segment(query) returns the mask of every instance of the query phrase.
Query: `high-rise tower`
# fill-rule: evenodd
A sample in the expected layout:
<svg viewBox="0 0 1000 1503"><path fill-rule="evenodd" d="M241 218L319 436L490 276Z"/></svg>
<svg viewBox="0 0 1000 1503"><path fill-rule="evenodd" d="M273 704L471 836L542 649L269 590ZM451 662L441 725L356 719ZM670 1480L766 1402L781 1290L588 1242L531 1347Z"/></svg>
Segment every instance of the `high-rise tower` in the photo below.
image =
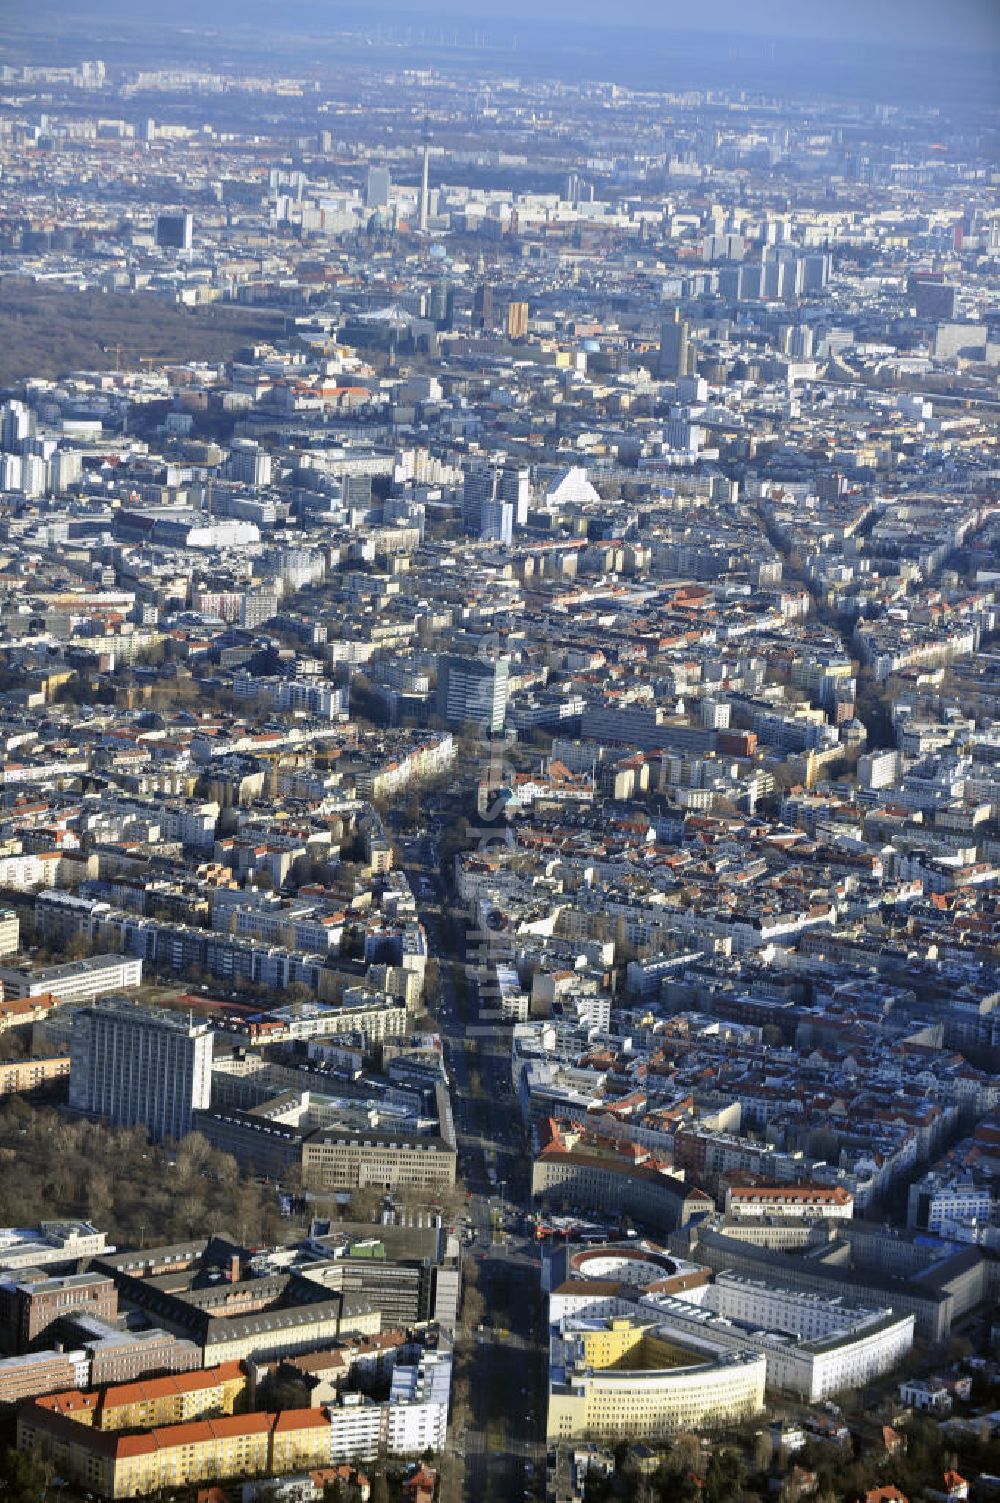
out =
<svg viewBox="0 0 1000 1503"><path fill-rule="evenodd" d="M108 999L93 1007L78 1011L73 1018L71 1040L70 1106L122 1126L143 1125L154 1140L181 1138L192 1129L193 1112L207 1109L210 1100L213 1039L211 1028L180 1013L157 1009L144 1009L120 1000Z"/></svg>
<svg viewBox="0 0 1000 1503"><path fill-rule="evenodd" d="M422 233L426 233L428 224L429 202L429 176L430 142L429 137L425 135L423 146L422 173L419 213L419 228Z"/></svg>
<svg viewBox="0 0 1000 1503"><path fill-rule="evenodd" d="M693 355L689 342L689 334L687 322L681 317L679 309L675 309L672 318L664 320L661 326L661 336L659 356L659 374L661 378L674 379L691 374L694 368Z"/></svg>

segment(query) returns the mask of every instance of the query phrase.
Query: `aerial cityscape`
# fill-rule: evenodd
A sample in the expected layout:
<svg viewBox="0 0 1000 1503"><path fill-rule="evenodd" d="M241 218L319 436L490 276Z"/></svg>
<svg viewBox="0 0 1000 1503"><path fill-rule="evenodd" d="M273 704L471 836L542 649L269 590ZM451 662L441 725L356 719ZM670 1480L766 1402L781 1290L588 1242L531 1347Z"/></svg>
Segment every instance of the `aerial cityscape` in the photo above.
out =
<svg viewBox="0 0 1000 1503"><path fill-rule="evenodd" d="M0 8L0 1503L506 1503L1000 1503L1000 9L990 0L797 6L783 0L515 2L497 13L465 0L365 4L19 0Z"/></svg>

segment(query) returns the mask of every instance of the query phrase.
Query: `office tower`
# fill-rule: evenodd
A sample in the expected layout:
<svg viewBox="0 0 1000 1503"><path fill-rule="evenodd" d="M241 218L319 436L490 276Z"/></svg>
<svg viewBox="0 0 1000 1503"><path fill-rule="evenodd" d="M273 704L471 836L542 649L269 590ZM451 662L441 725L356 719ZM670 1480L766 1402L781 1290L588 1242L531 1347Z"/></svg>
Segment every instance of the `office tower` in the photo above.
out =
<svg viewBox="0 0 1000 1503"><path fill-rule="evenodd" d="M81 87L88 88L102 88L106 78L106 67L104 61L99 60L85 61L80 64L77 73Z"/></svg>
<svg viewBox="0 0 1000 1503"><path fill-rule="evenodd" d="M432 287L430 296L429 317L435 324L437 328L446 330L452 327L454 319L454 289L447 279L442 278Z"/></svg>
<svg viewBox="0 0 1000 1503"><path fill-rule="evenodd" d="M391 180L389 168L382 166L373 166L368 169L365 194L365 207L371 210L384 209L388 208L390 202Z"/></svg>
<svg viewBox="0 0 1000 1503"><path fill-rule="evenodd" d="M24 442L31 436L33 425L32 411L24 404L12 399L0 408L0 445L6 453L19 453Z"/></svg>
<svg viewBox="0 0 1000 1503"><path fill-rule="evenodd" d="M941 277L929 274L911 273L907 279L907 294L913 305L917 318L949 321L954 317L956 288L952 285L944 282Z"/></svg>
<svg viewBox="0 0 1000 1503"><path fill-rule="evenodd" d="M478 535L481 527L482 509L486 503L493 500L497 489L497 474L491 465L481 462L464 467L463 479L463 524L466 530L474 535Z"/></svg>
<svg viewBox="0 0 1000 1503"><path fill-rule="evenodd" d="M802 294L805 284L805 264L803 259L793 254L779 253L779 279L778 294L784 301L795 301Z"/></svg>
<svg viewBox="0 0 1000 1503"><path fill-rule="evenodd" d="M817 483L817 493L820 500L826 502L838 501L847 491L848 485L847 477L836 469L820 473Z"/></svg>
<svg viewBox="0 0 1000 1503"><path fill-rule="evenodd" d="M821 292L828 285L832 268L832 259L829 251L806 255L803 259L803 280L802 291L807 295Z"/></svg>
<svg viewBox="0 0 1000 1503"><path fill-rule="evenodd" d="M425 139L423 146L421 191L419 211L419 225L420 231L426 233L428 225L429 199L429 167L430 147L429 140Z"/></svg>
<svg viewBox="0 0 1000 1503"><path fill-rule="evenodd" d="M82 479L82 454L78 451L59 449L53 454L49 463L50 482L51 490L57 494L63 493Z"/></svg>
<svg viewBox="0 0 1000 1503"><path fill-rule="evenodd" d="M345 506L349 508L370 508L372 504L372 475L368 473L357 473L345 472L341 478L342 498Z"/></svg>
<svg viewBox="0 0 1000 1503"><path fill-rule="evenodd" d="M528 510L531 504L531 487L530 472L528 468L508 464L503 467L497 492L500 499L511 502L514 509L514 526L524 526L527 522Z"/></svg>
<svg viewBox="0 0 1000 1503"><path fill-rule="evenodd" d="M702 432L701 428L682 417L668 419L664 425L664 442L672 450L692 453L696 453L700 447Z"/></svg>
<svg viewBox="0 0 1000 1503"><path fill-rule="evenodd" d="M798 325L791 332L789 352L795 360L807 360L812 358L814 347L814 331L809 325Z"/></svg>
<svg viewBox="0 0 1000 1503"><path fill-rule="evenodd" d="M528 315L529 309L527 301L513 301L508 304L507 315L507 337L513 342L527 337L528 329Z"/></svg>
<svg viewBox="0 0 1000 1503"><path fill-rule="evenodd" d="M664 321L661 326L661 336L659 360L659 375L665 379L676 379L693 373L693 353L690 349L688 323L680 317L680 309L675 309L672 318Z"/></svg>
<svg viewBox="0 0 1000 1503"><path fill-rule="evenodd" d="M437 702L438 712L448 725L460 727L470 723L485 734L499 733L504 726L509 688L509 660L505 657L484 660L445 655L439 660L438 669Z"/></svg>
<svg viewBox="0 0 1000 1503"><path fill-rule="evenodd" d="M488 282L481 282L477 287L474 295L473 310L473 326L484 330L493 328L493 288Z"/></svg>
<svg viewBox="0 0 1000 1503"><path fill-rule="evenodd" d="M745 244L742 234L728 233L711 233L702 238L702 260L707 263L722 261L742 261L745 251Z"/></svg>
<svg viewBox="0 0 1000 1503"><path fill-rule="evenodd" d="M248 486L261 487L270 485L272 476L272 460L270 454L260 448L252 439L234 439L227 466L228 478Z"/></svg>
<svg viewBox="0 0 1000 1503"><path fill-rule="evenodd" d="M120 999L110 999L79 1011L72 1020L69 1105L76 1110L101 1117L121 1126L145 1126L153 1140L180 1139L192 1130L192 1113L209 1108L214 1037L208 1023L194 1023L188 1015L163 1009L147 1009Z"/></svg>
<svg viewBox="0 0 1000 1503"><path fill-rule="evenodd" d="M775 259L770 259L763 262L761 269L761 278L760 295L763 299L776 300L781 296L781 264Z"/></svg>
<svg viewBox="0 0 1000 1503"><path fill-rule="evenodd" d="M161 213L157 215L155 237L156 243L159 247L169 249L190 250L193 242L193 218L190 212L181 213Z"/></svg>
<svg viewBox="0 0 1000 1503"><path fill-rule="evenodd" d="M512 544L514 520L514 507L512 503L495 497L483 503L480 511L479 538L484 541L501 542L509 548Z"/></svg>
<svg viewBox="0 0 1000 1503"><path fill-rule="evenodd" d="M21 479L19 489L25 495L31 497L44 495L47 487L48 471L48 464L40 455L30 454L22 456L21 467Z"/></svg>
<svg viewBox="0 0 1000 1503"><path fill-rule="evenodd" d="M517 500L503 494L502 473L492 465L480 463L465 468L463 491L463 525L469 533L485 541L497 541L511 546Z"/></svg>
<svg viewBox="0 0 1000 1503"><path fill-rule="evenodd" d="M740 300L757 300L762 296L763 284L763 266L759 263L752 263L741 268L738 295Z"/></svg>

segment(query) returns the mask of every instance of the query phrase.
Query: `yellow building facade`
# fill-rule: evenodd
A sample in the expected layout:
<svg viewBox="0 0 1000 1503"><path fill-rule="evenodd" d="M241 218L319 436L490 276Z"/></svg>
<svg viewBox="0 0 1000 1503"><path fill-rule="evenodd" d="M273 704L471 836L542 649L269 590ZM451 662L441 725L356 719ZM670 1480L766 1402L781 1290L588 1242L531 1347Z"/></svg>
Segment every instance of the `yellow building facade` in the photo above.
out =
<svg viewBox="0 0 1000 1503"><path fill-rule="evenodd" d="M49 1461L56 1471L82 1488L109 1499L129 1499L166 1489L257 1475L277 1475L331 1464L331 1426L326 1414L318 1409L222 1416L151 1428L133 1434L99 1429L36 1403L27 1406L18 1414L18 1448L33 1450Z"/></svg>
<svg viewBox="0 0 1000 1503"><path fill-rule="evenodd" d="M659 1337L650 1323L621 1318L606 1321L566 1322L552 1341L547 1437L550 1442L583 1439L617 1440L643 1438L705 1428L754 1416L763 1409L766 1361L760 1353L685 1349Z"/></svg>

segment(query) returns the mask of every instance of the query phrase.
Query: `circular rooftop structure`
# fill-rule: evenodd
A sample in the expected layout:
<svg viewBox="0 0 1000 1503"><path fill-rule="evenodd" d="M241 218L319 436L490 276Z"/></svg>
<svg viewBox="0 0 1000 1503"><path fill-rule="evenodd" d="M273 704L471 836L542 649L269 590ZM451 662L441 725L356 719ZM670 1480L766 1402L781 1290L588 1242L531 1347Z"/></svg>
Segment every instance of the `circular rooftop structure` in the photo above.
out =
<svg viewBox="0 0 1000 1503"><path fill-rule="evenodd" d="M636 1247L625 1245L607 1245L575 1252L570 1261L570 1273L574 1278L616 1282L639 1288L646 1288L663 1280L674 1277L680 1270L676 1262L657 1250L647 1247Z"/></svg>

